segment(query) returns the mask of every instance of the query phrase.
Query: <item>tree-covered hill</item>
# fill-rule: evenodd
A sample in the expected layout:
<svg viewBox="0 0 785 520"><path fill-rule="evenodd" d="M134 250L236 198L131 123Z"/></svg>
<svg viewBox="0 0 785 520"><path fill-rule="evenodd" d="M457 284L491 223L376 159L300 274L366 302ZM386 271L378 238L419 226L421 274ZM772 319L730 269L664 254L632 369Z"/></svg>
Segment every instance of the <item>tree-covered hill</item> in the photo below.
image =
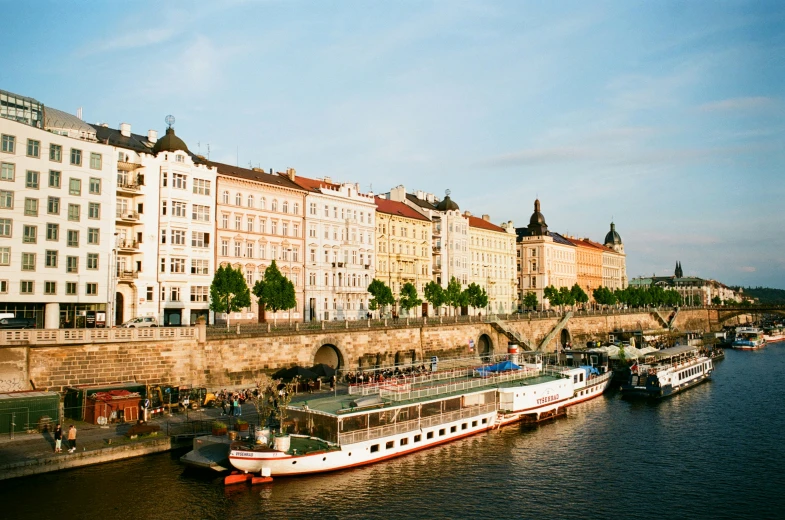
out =
<svg viewBox="0 0 785 520"><path fill-rule="evenodd" d="M757 299L760 304L785 304L785 290L771 288L757 287L756 288L748 287L743 289L744 295Z"/></svg>

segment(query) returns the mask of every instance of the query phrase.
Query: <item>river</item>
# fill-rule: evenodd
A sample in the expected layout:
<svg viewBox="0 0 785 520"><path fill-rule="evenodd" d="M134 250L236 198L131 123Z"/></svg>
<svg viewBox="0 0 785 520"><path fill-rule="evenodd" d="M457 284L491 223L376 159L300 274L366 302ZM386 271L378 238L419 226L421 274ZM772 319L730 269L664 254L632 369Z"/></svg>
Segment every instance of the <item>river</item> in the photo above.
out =
<svg viewBox="0 0 785 520"><path fill-rule="evenodd" d="M750 352L727 351L727 359L718 363L713 380L659 403L625 402L615 390L602 397L569 409L567 417L530 428L511 426L376 465L319 476L277 479L270 485L224 487L220 476L184 470L177 460L181 453L160 454L126 461L2 482L2 518L83 518L87 519L274 518L346 519L355 518L578 518L582 519L721 518L782 518L785 514L785 428L783 380L785 373L785 342Z"/></svg>

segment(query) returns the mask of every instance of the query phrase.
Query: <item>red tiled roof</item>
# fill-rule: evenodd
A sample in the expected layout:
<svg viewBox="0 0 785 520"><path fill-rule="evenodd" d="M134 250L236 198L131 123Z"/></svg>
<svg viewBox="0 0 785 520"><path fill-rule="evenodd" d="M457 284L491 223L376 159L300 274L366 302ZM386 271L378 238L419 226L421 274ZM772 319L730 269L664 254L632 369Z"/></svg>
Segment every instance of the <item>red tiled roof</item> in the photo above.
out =
<svg viewBox="0 0 785 520"><path fill-rule="evenodd" d="M321 188L338 189L341 187L336 184L323 181L324 180L307 178L305 177L295 176L294 182L303 188L310 191L319 192ZM284 173L280 173L278 174L285 177L287 175Z"/></svg>
<svg viewBox="0 0 785 520"><path fill-rule="evenodd" d="M469 216L469 226L472 227L484 229L497 232L506 232L504 229L481 218Z"/></svg>
<svg viewBox="0 0 785 520"><path fill-rule="evenodd" d="M303 190L303 188L289 180L288 177L274 174L270 174L263 171L254 170L206 160L200 161L209 166L217 168L218 174L253 181L299 190Z"/></svg>
<svg viewBox="0 0 785 520"><path fill-rule="evenodd" d="M613 250L603 245L585 238L583 239L571 239L571 241L577 245L601 250L606 251L613 252Z"/></svg>
<svg viewBox="0 0 785 520"><path fill-rule="evenodd" d="M431 221L429 219L404 203L378 197L375 197L375 202L377 206L377 211L388 214L426 221Z"/></svg>

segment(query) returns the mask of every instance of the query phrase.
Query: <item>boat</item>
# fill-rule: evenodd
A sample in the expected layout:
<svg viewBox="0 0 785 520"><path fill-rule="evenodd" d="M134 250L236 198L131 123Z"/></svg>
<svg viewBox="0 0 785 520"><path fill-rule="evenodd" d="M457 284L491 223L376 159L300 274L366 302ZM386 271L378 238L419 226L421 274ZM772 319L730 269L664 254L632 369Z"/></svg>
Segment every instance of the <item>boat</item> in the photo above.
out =
<svg viewBox="0 0 785 520"><path fill-rule="evenodd" d="M765 342L768 343L780 342L785 341L785 328L780 326L775 326L777 327L765 328L762 336Z"/></svg>
<svg viewBox="0 0 785 520"><path fill-rule="evenodd" d="M231 469L228 458L230 449L231 441L227 436L206 435L193 438L192 450L179 458L182 463L192 467L223 472Z"/></svg>
<svg viewBox="0 0 785 520"><path fill-rule="evenodd" d="M656 351L646 356L643 362L632 365L629 380L621 386L622 397L640 397L657 399L671 396L710 379L714 368L712 359L700 353L700 349L688 345L684 345Z"/></svg>
<svg viewBox="0 0 785 520"><path fill-rule="evenodd" d="M536 422L564 415L566 407L600 395L609 384L612 374L596 355L579 360L579 366L546 365L538 354L519 364L517 352L505 358L479 365L479 359L449 361L447 369L437 370L444 362L432 362L431 370L379 382L350 385L347 393L324 395L288 406L284 426L286 433L276 436L265 430L256 435L256 442L237 442L230 447L229 460L232 466L245 473L260 473L264 476L296 476L333 471L375 463L518 422Z"/></svg>
<svg viewBox="0 0 785 520"><path fill-rule="evenodd" d="M731 346L732 348L742 350L754 350L762 348L765 344L761 330L755 327L740 327L736 329L735 338Z"/></svg>

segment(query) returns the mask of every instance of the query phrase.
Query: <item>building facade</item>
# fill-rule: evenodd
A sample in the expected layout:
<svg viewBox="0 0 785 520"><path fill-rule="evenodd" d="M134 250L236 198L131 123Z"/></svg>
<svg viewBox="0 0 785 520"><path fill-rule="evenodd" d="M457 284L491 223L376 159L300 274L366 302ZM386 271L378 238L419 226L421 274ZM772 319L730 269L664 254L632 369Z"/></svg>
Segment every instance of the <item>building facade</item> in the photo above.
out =
<svg viewBox="0 0 785 520"><path fill-rule="evenodd" d="M485 289L488 296L488 305L486 309L471 309L471 313L504 314L516 311L518 298L516 264L516 237L514 225L511 221L498 226L490 222L490 216L484 215L480 219L465 211L464 216L468 219L469 229L469 248L471 264L469 283L474 283Z"/></svg>
<svg viewBox="0 0 785 520"><path fill-rule="evenodd" d="M250 307L242 312L232 313L230 321L266 321L282 319L302 320L305 297L304 235L305 231L305 190L292 181L296 173L292 168L285 175L254 169L246 169L220 163L210 162L217 169L216 236L215 265L229 265L243 272L248 286L252 290L256 282L262 279L268 266L274 260L278 268L294 285L297 304L292 310L273 313L259 309L258 300L252 293ZM227 316L221 315L216 319L225 320Z"/></svg>
<svg viewBox="0 0 785 520"><path fill-rule="evenodd" d="M571 237L567 238L575 245L576 261L576 282L584 291L588 296L590 302L594 300L593 291L603 285L603 256L606 251L605 247L586 238L578 239Z"/></svg>
<svg viewBox="0 0 785 520"><path fill-rule="evenodd" d="M423 299L424 288L431 279L431 263L432 223L428 218L402 202L390 200L384 197L376 197L376 268L375 277L387 284L393 292L393 296L397 299L404 284L412 283L417 290L420 299ZM418 316L423 311L417 309L410 311Z"/></svg>
<svg viewBox="0 0 785 520"><path fill-rule="evenodd" d="M111 326L111 256L114 227L112 194L115 188L114 172L116 161L111 148L99 142L93 128L74 116L45 106L33 99L0 90L0 312L36 319L37 326L42 328Z"/></svg>
<svg viewBox="0 0 785 520"><path fill-rule="evenodd" d="M615 228L615 224L611 222L609 231L606 235L604 243L605 250L603 253L603 285L611 290L627 288L628 282L626 267L626 257L622 240Z"/></svg>

